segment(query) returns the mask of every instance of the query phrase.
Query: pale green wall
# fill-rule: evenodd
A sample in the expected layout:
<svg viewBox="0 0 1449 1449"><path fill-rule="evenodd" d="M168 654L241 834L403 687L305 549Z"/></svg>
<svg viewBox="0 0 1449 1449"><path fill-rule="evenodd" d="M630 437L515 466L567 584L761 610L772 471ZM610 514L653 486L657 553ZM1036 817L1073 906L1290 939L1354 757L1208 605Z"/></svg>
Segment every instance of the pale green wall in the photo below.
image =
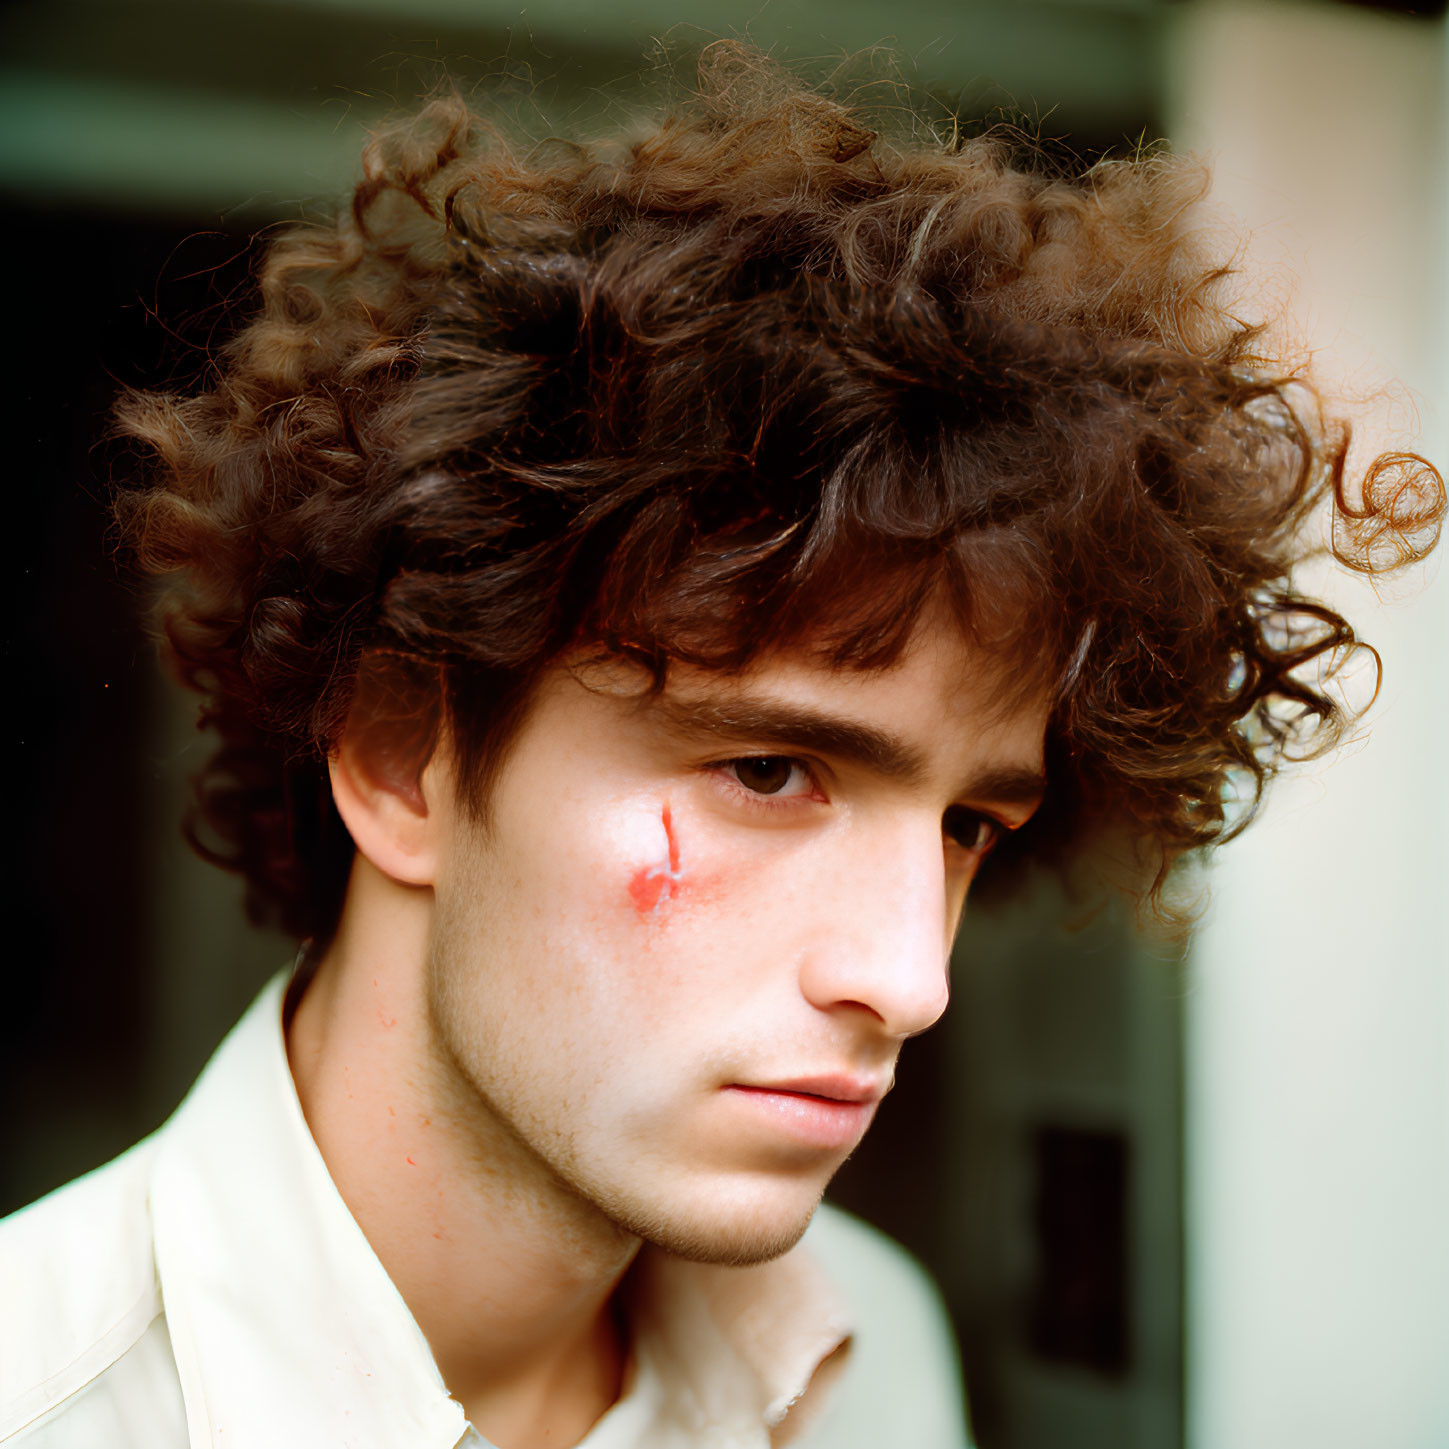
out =
<svg viewBox="0 0 1449 1449"><path fill-rule="evenodd" d="M1442 1449L1449 1439L1449 785L1444 756L1449 690L1449 582L1442 560L1414 580L1373 587L1324 569L1319 583L1384 655L1384 688L1365 728L1346 751L1282 781L1259 824L1224 853L1215 875L1215 908L1191 956L1187 1074L1189 1443L1196 1449ZM1335 6L1225 3L1185 10L1170 73L1172 130L1216 154L1219 199L1255 226L1250 252L1298 287L1297 311L1327 377L1342 376L1362 396L1395 377L1402 383L1360 410L1386 447L1415 442L1441 465L1449 454L1446 90L1449 61L1444 24Z"/></svg>

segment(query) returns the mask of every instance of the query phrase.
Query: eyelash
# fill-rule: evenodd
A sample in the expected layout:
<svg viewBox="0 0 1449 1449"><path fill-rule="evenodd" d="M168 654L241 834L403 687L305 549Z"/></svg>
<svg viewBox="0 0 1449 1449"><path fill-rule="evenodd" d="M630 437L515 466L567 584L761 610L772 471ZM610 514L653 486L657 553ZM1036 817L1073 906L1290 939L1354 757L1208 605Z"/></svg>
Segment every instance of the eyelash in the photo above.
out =
<svg viewBox="0 0 1449 1449"><path fill-rule="evenodd" d="M786 755L759 754L733 757L711 763L704 767L719 778L733 797L752 809L775 812L799 807L801 803L820 803L826 798L819 785L816 773L806 761ZM949 807L943 815L942 824L943 834L952 845L983 858L989 854L1010 831L1010 827L981 812L960 805ZM802 772L814 789L810 794L785 795L765 793L750 789L733 772L734 767L767 761L785 763ZM968 825L970 838L974 843L967 843ZM980 839L984 829L986 839Z"/></svg>

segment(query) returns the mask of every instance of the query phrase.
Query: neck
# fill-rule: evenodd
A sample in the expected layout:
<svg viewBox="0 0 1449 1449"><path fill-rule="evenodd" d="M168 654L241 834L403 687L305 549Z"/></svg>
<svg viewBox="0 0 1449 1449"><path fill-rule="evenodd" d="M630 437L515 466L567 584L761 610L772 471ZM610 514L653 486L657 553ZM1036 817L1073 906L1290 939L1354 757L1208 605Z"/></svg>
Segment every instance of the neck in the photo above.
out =
<svg viewBox="0 0 1449 1449"><path fill-rule="evenodd" d="M288 1033L289 1058L306 1119L336 1186L424 1332L451 1393L462 1402L476 1428L509 1449L574 1443L618 1396L624 1353L610 1301L639 1244L569 1190L516 1140L436 1048L429 1026L425 968L432 908L432 892L395 883L358 856L338 933L302 998Z"/></svg>

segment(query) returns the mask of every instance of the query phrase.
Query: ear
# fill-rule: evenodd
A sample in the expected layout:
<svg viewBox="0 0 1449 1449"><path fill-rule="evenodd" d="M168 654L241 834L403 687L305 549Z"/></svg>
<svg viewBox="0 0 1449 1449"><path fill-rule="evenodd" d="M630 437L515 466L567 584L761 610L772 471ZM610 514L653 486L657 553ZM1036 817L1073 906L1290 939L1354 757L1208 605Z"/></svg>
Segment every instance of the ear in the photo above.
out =
<svg viewBox="0 0 1449 1449"><path fill-rule="evenodd" d="M421 772L398 772L396 759L374 749L369 730L347 728L328 762L335 805L358 851L381 872L401 884L427 887L434 883L443 818L452 804L446 774L432 759Z"/></svg>
<svg viewBox="0 0 1449 1449"><path fill-rule="evenodd" d="M451 773L440 745L442 687L435 666L403 656L378 651L362 656L344 729L329 762L334 803L359 852L378 870L402 884L424 886L433 884L440 830L445 828L453 799Z"/></svg>

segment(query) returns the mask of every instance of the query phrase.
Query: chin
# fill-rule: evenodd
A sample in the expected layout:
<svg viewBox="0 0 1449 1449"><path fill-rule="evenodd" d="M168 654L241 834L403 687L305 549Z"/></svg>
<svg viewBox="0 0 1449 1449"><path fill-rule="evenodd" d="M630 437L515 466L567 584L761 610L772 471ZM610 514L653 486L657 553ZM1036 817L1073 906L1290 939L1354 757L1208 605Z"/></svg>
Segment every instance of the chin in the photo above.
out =
<svg viewBox="0 0 1449 1449"><path fill-rule="evenodd" d="M707 1204L648 1209L636 1204L600 1204L621 1229L675 1256L690 1261L729 1266L749 1266L770 1261L790 1251L804 1235L823 1194L823 1187L803 1199L797 1191L748 1194L733 1202L724 1193Z"/></svg>

